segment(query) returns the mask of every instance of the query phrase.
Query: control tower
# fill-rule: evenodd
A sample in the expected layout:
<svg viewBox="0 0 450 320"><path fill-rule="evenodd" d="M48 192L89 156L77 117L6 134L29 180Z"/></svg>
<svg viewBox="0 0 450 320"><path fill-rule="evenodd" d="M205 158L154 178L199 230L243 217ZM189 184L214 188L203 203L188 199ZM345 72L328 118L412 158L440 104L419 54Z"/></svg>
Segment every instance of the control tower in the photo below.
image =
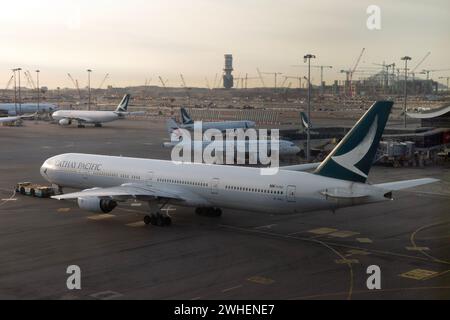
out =
<svg viewBox="0 0 450 320"><path fill-rule="evenodd" d="M225 57L225 63L223 79L224 88L229 89L233 88L234 86L234 78L232 74L233 70L233 56L230 54L226 54Z"/></svg>

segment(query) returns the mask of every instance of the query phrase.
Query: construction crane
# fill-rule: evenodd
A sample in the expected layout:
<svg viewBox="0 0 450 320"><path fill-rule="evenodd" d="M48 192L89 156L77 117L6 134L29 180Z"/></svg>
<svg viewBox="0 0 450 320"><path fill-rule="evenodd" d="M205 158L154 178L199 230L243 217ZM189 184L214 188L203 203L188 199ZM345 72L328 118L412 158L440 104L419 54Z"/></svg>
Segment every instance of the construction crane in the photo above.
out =
<svg viewBox="0 0 450 320"><path fill-rule="evenodd" d="M82 96L81 92L78 82L78 80L75 80L69 72L68 74L67 74L70 80L71 80L79 95L80 102L81 104Z"/></svg>
<svg viewBox="0 0 450 320"><path fill-rule="evenodd" d="M346 75L346 82L349 86L349 92L350 96L353 96L353 76L357 70L358 67L366 50L367 49L363 48L353 68L348 70L342 70L339 72L347 74Z"/></svg>
<svg viewBox="0 0 450 320"><path fill-rule="evenodd" d="M160 82L162 85L164 89L166 89L167 79L165 82L161 76L157 77L159 78Z"/></svg>
<svg viewBox="0 0 450 320"><path fill-rule="evenodd" d="M183 88L187 89L187 87L183 74L180 74L181 82Z"/></svg>
<svg viewBox="0 0 450 320"><path fill-rule="evenodd" d="M266 86L264 80L264 79L260 70L259 69L258 67L257 70L258 75L263 87L265 88Z"/></svg>
<svg viewBox="0 0 450 320"><path fill-rule="evenodd" d="M334 66L324 65L320 65L318 66L311 66L311 68L320 69L320 74L321 80L320 79L321 90L323 94L324 86L323 88L324 79L324 75L325 69L332 69L333 67ZM293 67L299 67L306 68L309 66L301 65L296 65ZM301 78L300 79L301 81Z"/></svg>
<svg viewBox="0 0 450 320"><path fill-rule="evenodd" d="M421 73L421 74L425 74L427 75L426 79L429 80L430 80L430 73L434 72L449 71L450 69L435 69L429 70L423 69Z"/></svg>
<svg viewBox="0 0 450 320"><path fill-rule="evenodd" d="M107 74L106 74L99 86L98 89L98 90L102 89L103 86L109 77L111 75Z"/></svg>
<svg viewBox="0 0 450 320"><path fill-rule="evenodd" d="M284 80L282 86L283 88L284 86L289 79L294 79L298 81L298 88L301 89L302 79L302 77L300 76L283 76Z"/></svg>
<svg viewBox="0 0 450 320"><path fill-rule="evenodd" d="M274 88L277 89L277 80L279 75L283 75L283 73L277 72L262 72L262 74L271 75L275 76L274 77Z"/></svg>
<svg viewBox="0 0 450 320"><path fill-rule="evenodd" d="M36 89L36 87L32 78L32 76L29 70L28 70L24 72L25 75L29 86L33 89Z"/></svg>
<svg viewBox="0 0 450 320"><path fill-rule="evenodd" d="M14 79L14 75L13 74L9 80L6 85L5 90L8 90L11 85L12 84Z"/></svg>
<svg viewBox="0 0 450 320"><path fill-rule="evenodd" d="M415 77L416 71L425 61L431 54L431 52L428 52L419 62L412 70L411 72L413 79L413 81L415 81Z"/></svg>

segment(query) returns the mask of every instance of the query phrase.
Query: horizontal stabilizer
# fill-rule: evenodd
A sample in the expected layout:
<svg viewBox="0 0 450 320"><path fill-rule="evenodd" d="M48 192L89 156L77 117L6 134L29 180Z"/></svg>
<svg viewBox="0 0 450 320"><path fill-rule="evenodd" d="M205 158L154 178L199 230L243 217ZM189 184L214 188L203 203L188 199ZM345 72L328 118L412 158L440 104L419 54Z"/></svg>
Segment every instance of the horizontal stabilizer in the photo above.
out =
<svg viewBox="0 0 450 320"><path fill-rule="evenodd" d="M304 171L313 170L317 169L320 165L322 163L318 162L320 163L312 163L296 165L290 166L280 167L280 170L291 171Z"/></svg>
<svg viewBox="0 0 450 320"><path fill-rule="evenodd" d="M385 190L394 191L406 189L437 182L441 181L439 179L429 178L422 178L424 179L409 180L393 182L374 185L374 186Z"/></svg>
<svg viewBox="0 0 450 320"><path fill-rule="evenodd" d="M367 197L371 194L355 191L350 189L344 188L336 188L332 189L328 189L320 193L326 196L332 198L343 199L347 199L362 198Z"/></svg>

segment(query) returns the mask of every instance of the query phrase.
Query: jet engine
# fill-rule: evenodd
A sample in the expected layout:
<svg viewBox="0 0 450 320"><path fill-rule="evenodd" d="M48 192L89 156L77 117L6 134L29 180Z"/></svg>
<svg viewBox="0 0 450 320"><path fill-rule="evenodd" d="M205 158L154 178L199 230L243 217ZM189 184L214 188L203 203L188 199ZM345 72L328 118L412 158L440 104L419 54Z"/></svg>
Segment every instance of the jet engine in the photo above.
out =
<svg viewBox="0 0 450 320"><path fill-rule="evenodd" d="M117 202L113 200L109 199L101 199L97 197L82 197L78 198L78 205L81 209L92 212L97 213L109 213L114 210L117 206Z"/></svg>
<svg viewBox="0 0 450 320"><path fill-rule="evenodd" d="M62 119L59 121L59 125L63 126L67 126L71 125L71 120L69 119Z"/></svg>

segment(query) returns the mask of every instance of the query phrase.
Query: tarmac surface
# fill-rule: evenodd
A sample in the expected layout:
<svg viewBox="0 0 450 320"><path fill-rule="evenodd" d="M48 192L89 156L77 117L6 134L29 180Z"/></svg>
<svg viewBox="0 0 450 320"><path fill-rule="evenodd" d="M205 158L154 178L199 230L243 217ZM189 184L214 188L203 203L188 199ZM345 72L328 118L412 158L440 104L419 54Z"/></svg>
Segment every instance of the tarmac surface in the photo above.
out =
<svg viewBox="0 0 450 320"><path fill-rule="evenodd" d="M450 299L450 171L449 167L405 168L374 167L370 176L370 182L379 182L430 177L442 179L439 183L394 194L396 201L338 210L335 214L324 211L292 216L276 216L240 211L225 210L221 218L198 217L191 208L169 207L174 225L168 228L147 227L141 222L148 206L121 205L109 215L98 215L81 210L76 203L34 198L13 194L13 186L18 182L46 183L39 173L39 168L46 159L55 155L70 152L93 153L148 158L169 159L170 152L160 146L168 137L163 121L137 121L125 120L106 125L102 128L64 128L47 123L30 121L20 128L0 127L0 299L287 299ZM82 290L68 291L66 268L77 264L81 269ZM366 283L368 278L367 267L377 264L381 269L381 290L368 290Z"/></svg>

